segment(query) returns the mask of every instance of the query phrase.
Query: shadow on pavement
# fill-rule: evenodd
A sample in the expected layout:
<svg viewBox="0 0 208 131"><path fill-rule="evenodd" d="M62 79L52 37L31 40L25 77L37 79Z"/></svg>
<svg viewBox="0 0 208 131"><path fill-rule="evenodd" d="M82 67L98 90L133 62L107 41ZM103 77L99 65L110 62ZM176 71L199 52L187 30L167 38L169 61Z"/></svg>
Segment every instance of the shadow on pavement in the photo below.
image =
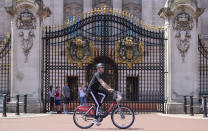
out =
<svg viewBox="0 0 208 131"><path fill-rule="evenodd" d="M92 128L90 129L101 130L120 130L122 129L116 128ZM127 129L123 129L126 130L144 130L144 128L129 128Z"/></svg>

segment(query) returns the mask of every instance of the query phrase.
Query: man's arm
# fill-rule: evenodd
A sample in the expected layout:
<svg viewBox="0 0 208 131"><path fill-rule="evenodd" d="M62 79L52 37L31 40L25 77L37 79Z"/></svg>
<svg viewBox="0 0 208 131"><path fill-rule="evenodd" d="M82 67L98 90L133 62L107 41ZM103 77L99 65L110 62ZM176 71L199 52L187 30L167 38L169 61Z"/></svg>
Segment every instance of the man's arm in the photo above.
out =
<svg viewBox="0 0 208 131"><path fill-rule="evenodd" d="M98 80L101 85L107 90L111 92L112 91L114 90L111 88L109 88L111 87L107 85L106 82L105 82L101 79L99 78Z"/></svg>
<svg viewBox="0 0 208 131"><path fill-rule="evenodd" d="M65 94L63 89L62 92L62 94L65 98Z"/></svg>

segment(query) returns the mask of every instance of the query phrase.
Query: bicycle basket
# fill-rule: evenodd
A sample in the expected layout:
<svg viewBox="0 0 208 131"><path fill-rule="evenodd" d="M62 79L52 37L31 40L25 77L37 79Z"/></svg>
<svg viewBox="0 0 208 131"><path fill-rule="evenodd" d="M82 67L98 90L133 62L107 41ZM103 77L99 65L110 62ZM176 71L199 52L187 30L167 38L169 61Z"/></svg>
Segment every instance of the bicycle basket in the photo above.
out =
<svg viewBox="0 0 208 131"><path fill-rule="evenodd" d="M120 102L122 100L122 96L120 92L119 91L115 91L113 94L113 99L114 99L118 102Z"/></svg>

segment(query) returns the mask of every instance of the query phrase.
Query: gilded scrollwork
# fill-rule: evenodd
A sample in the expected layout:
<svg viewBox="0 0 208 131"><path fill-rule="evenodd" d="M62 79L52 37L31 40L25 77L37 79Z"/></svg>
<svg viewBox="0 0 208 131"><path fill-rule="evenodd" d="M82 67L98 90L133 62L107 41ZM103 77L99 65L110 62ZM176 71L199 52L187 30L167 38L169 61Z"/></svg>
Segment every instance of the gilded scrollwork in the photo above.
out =
<svg viewBox="0 0 208 131"><path fill-rule="evenodd" d="M116 55L118 58L119 62L126 64L127 64L128 68L132 68L132 65L138 63L142 61L143 53L143 43L141 42L134 42L132 37L126 37L125 39L116 43Z"/></svg>
<svg viewBox="0 0 208 131"><path fill-rule="evenodd" d="M28 10L30 9L26 9L22 11L17 17L16 22L16 26L18 30L19 28L19 35L21 38L22 42L21 46L23 50L23 52L25 56L25 63L29 62L28 61L28 56L33 46L33 38L35 37L34 32L35 27L36 29L36 21L35 17L31 11Z"/></svg>
<svg viewBox="0 0 208 131"><path fill-rule="evenodd" d="M18 29L27 29L25 30L30 29L35 29L36 27L36 21L35 17L32 12L31 12L27 9L26 9L18 15L16 21L16 25Z"/></svg>
<svg viewBox="0 0 208 131"><path fill-rule="evenodd" d="M20 32L19 35L22 39L22 46L21 44L25 57L25 63L29 62L28 61L28 56L32 47L33 47L33 40L34 34L32 30L24 30Z"/></svg>
<svg viewBox="0 0 208 131"><path fill-rule="evenodd" d="M173 26L176 31L176 33L175 37L176 37L178 41L176 45L182 57L182 60L184 63L185 55L187 52L190 46L190 44L189 40L191 37L190 31L192 30L193 26L194 26L192 17L187 13L183 10L175 17L175 18Z"/></svg>
<svg viewBox="0 0 208 131"><path fill-rule="evenodd" d="M66 52L68 60L71 63L75 63L79 66L77 67L82 67L82 64L85 63L91 63L93 61L94 51L94 44L91 42L84 40L81 39L83 38L76 38L71 41L66 43L67 47L66 48Z"/></svg>

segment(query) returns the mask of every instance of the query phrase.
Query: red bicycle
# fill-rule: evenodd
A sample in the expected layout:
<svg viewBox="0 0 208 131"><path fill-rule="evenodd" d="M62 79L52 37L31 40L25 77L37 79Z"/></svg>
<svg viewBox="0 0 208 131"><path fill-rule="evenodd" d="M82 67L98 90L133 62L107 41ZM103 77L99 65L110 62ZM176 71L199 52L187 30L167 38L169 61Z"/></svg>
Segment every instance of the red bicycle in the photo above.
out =
<svg viewBox="0 0 208 131"><path fill-rule="evenodd" d="M135 117L134 113L129 107L125 106L122 106L118 103L120 102L122 98L120 92L116 91L114 91L113 94L113 100L114 100L109 107L107 111L101 112L103 111L99 111L100 123L103 119L103 118L107 117L110 112L112 111L111 115L111 119L113 123L117 128L124 129L128 128L134 123ZM92 107L88 106L80 105L74 110L73 119L74 123L80 128L85 129L92 127L94 124L92 122L94 118L95 112L95 105L91 106ZM115 107L115 108L112 107L116 106Z"/></svg>

